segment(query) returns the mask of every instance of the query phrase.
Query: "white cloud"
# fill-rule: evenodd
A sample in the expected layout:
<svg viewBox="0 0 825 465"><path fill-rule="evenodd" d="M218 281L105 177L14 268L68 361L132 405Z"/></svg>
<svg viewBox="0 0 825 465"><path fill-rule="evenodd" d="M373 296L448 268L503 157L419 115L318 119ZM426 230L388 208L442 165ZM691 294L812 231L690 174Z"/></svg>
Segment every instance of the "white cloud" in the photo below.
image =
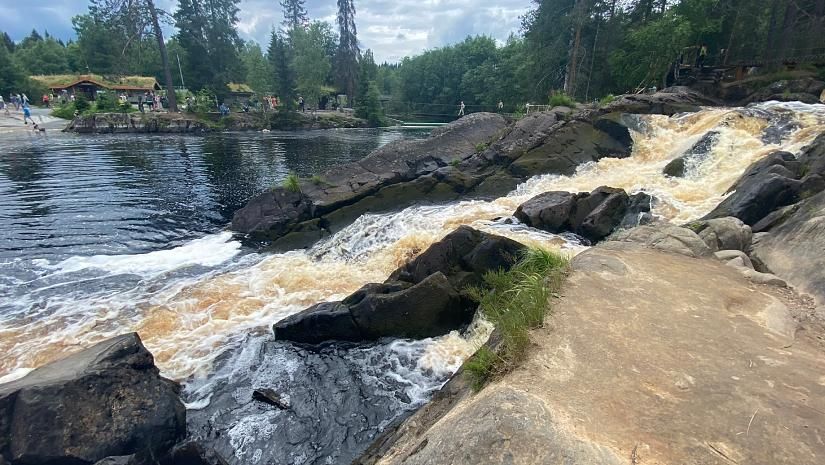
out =
<svg viewBox="0 0 825 465"><path fill-rule="evenodd" d="M372 49L378 61L398 61L404 57L418 54L427 49L439 47L462 40L469 35L487 35L503 42L510 33L518 30L521 16L532 6L531 0L355 0L357 29L361 47ZM65 39L72 38L71 17L86 11L87 5L84 0L36 0L30 4L11 0L0 0L0 28L5 28L15 40L20 40L34 28L39 30L48 29L52 34ZM278 0L241 0L238 29L242 38L260 41L265 49L272 26L279 27L283 17ZM334 24L337 6L334 0L307 0L306 5L311 18L328 21ZM177 2L173 0L156 0L159 7L172 10Z"/></svg>

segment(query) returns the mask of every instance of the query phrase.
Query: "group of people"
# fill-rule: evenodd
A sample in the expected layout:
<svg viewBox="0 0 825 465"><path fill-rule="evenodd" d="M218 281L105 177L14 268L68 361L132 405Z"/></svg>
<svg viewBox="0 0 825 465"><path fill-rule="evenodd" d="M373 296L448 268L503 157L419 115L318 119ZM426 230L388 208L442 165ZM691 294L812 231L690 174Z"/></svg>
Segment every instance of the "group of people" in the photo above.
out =
<svg viewBox="0 0 825 465"><path fill-rule="evenodd" d="M156 94L156 93L148 91L138 95L138 109L141 113L145 113L145 108L147 104L151 111L162 111L163 108L162 101L160 94ZM126 97L125 100L129 100Z"/></svg>
<svg viewBox="0 0 825 465"><path fill-rule="evenodd" d="M25 93L19 94L12 93L9 97L10 103L7 104L2 96L0 96L0 111L3 111L6 116L10 116L10 109L11 105L14 105L16 111L22 111L24 124L28 125L30 120L35 130L42 130L32 117L28 97Z"/></svg>
<svg viewBox="0 0 825 465"><path fill-rule="evenodd" d="M264 111L273 110L277 110L280 104L279 98L276 96L264 96L263 99Z"/></svg>
<svg viewBox="0 0 825 465"><path fill-rule="evenodd" d="M458 116L464 116L465 114L465 110L466 106L462 100L459 105ZM496 106L497 112L502 112L504 107L503 101L501 100L500 99Z"/></svg>
<svg viewBox="0 0 825 465"><path fill-rule="evenodd" d="M24 93L11 93L9 97L9 101L11 105L14 105L16 111L20 111L21 108L29 106L29 97ZM3 110L7 106L3 100ZM0 97L0 101L2 101L2 97Z"/></svg>

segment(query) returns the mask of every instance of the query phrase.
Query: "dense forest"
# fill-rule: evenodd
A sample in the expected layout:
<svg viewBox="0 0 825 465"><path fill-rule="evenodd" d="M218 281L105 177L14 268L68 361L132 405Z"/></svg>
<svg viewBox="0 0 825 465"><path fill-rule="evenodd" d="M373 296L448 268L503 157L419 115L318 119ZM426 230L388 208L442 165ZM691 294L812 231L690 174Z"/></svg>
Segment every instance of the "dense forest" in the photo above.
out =
<svg viewBox="0 0 825 465"><path fill-rule="evenodd" d="M246 83L261 95L278 95L291 109L299 94L312 106L324 95L339 93L361 101L384 99L384 105L419 105L449 108L464 100L469 110L492 109L500 100L509 108L528 102L545 103L551 93L564 92L580 100L589 100L646 86L663 84L673 61L706 45L711 63L759 63L766 69L780 66L786 59L825 54L825 0L534 0L532 10L521 19L522 27L502 44L487 36L470 37L459 43L427 51L396 63L376 64L371 51L361 49L356 30L356 10L352 0L337 0L338 13L335 25L308 17L303 0L280 0L285 21L274 27L267 45L240 39L237 29L239 0L180 0L174 13L157 10L152 0L91 0L87 13L72 18L76 38L67 42L36 31L17 43L4 33L0 37L0 92L23 91L38 92L29 75L91 72L106 75L154 75L162 83L221 96L230 82ZM176 31L168 38L163 38L163 29Z"/></svg>

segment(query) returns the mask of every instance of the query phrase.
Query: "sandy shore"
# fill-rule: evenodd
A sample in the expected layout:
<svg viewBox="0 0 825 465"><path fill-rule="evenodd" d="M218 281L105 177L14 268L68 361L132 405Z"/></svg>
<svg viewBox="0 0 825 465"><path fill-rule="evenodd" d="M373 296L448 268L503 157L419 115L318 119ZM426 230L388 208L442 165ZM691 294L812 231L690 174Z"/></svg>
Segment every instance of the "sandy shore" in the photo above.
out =
<svg viewBox="0 0 825 465"><path fill-rule="evenodd" d="M0 111L0 133L4 134L13 133L22 133L28 131L32 131L32 124L23 124L23 115L22 111L17 111L12 107L7 115L4 111ZM49 115L51 110L43 108L32 108L32 118L38 123L39 127L54 131L60 131L65 127L68 121Z"/></svg>

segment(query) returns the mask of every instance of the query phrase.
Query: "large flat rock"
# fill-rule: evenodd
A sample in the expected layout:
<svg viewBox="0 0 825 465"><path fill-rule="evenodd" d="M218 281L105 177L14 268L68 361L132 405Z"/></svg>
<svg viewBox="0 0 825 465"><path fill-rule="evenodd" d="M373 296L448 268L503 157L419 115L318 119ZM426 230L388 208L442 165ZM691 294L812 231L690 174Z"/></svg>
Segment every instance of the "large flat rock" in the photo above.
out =
<svg viewBox="0 0 825 465"><path fill-rule="evenodd" d="M390 448L384 448L379 464L693 464L776 464L813 465L825 462L825 355L807 336L795 338L793 318L798 299L773 287L750 284L735 270L711 259L697 259L610 241L581 254L573 261L573 270L546 326L530 334L534 344L524 365L473 396L464 396L439 419L430 419L430 427L409 428L411 423L426 424L426 419L415 415L405 425L407 433Z"/></svg>

